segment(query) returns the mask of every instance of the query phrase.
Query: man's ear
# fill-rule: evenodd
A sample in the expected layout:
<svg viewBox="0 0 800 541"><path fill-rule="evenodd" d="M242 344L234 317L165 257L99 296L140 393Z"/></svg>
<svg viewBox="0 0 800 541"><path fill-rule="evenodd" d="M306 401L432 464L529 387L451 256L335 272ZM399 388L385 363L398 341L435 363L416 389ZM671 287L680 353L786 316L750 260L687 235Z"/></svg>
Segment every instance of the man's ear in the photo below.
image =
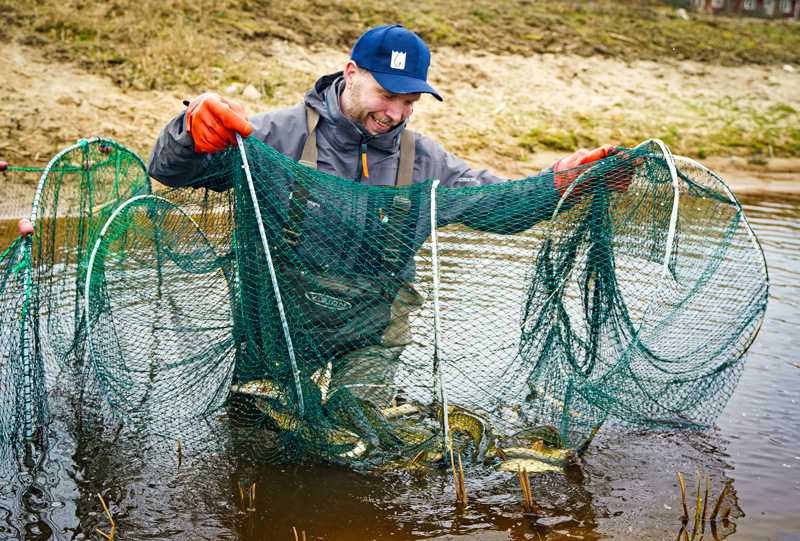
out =
<svg viewBox="0 0 800 541"><path fill-rule="evenodd" d="M344 75L347 88L351 88L355 81L359 71L359 67L357 65L353 60L349 60L344 69Z"/></svg>

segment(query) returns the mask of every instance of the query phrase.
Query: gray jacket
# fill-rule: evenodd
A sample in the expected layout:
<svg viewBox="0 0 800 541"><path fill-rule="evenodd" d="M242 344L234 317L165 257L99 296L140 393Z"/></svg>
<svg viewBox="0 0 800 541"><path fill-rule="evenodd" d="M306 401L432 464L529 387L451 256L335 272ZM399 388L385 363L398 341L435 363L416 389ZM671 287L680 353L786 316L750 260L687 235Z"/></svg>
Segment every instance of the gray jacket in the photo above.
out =
<svg viewBox="0 0 800 541"><path fill-rule="evenodd" d="M253 127L252 135L288 158L298 161L308 135L305 104L321 114L317 129L318 171L375 186L394 186L399 160L400 134L406 123L384 134L372 135L348 119L340 109L339 98L344 83L342 72L322 76L305 95L305 102L289 108L252 115L249 119ZM443 201L437 220L438 226L459 222L479 230L500 233L514 233L528 228L539 221L549 218L559 198L550 175L542 177L541 182L515 182L508 186L509 178L495 176L485 169L476 170L426 136L413 131L415 146L413 185L435 178L445 188L466 188L499 184L506 185L504 189L486 191L469 196L470 190L457 192L465 197L453 198L452 202ZM148 175L168 186L192 185L193 181L204 174L210 161L210 154L194 152L194 142L185 129L185 113L180 113L163 129L152 151L148 164ZM343 245L310 248L307 241L297 249L301 254L307 251L307 257L319 263L329 260L342 261L349 268L358 268L359 250ZM421 200L412 211L414 222L409 246L419 247L430 233L429 207ZM405 279L413 278L413 249L396 271ZM361 151L366 144L369 178L357 178ZM353 246L359 245L370 224L363 223L363 232L354 236ZM318 216L308 221L311 229L320 227ZM314 238L313 231L308 231L307 238ZM288 186L281 186L281 191L286 194Z"/></svg>
<svg viewBox="0 0 800 541"><path fill-rule="evenodd" d="M323 76L305 96L305 103L320 113L321 120L317 130L318 170L332 175L378 186L394 186L397 170L400 133L405 124L385 134L372 135L343 115L338 101L344 78L341 72ZM194 152L192 138L185 130L185 113L181 113L171 121L161 133L151 153L148 166L150 176L171 187L186 184L203 173L209 154ZM447 151L428 137L415 132L416 152L414 168L414 184L429 179L439 179L442 186L450 188L482 185L507 182L509 178L493 176L488 170L473 170L466 162ZM298 161L308 134L304 104L298 104L292 107L250 116L254 136L282 154ZM366 142L369 178L356 179L362 139Z"/></svg>

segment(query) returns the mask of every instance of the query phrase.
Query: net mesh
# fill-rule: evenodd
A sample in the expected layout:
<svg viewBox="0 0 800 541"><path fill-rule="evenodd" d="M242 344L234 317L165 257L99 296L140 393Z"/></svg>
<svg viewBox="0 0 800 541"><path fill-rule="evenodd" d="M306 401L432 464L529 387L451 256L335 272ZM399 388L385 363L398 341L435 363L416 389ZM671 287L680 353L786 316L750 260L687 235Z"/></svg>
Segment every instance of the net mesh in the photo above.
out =
<svg viewBox="0 0 800 541"><path fill-rule="evenodd" d="M51 414L51 395L60 393L67 397L71 408L63 417L73 429L81 422L83 406L99 406L101 397L90 400L84 393L89 376L82 300L86 278L86 261L99 230L115 208L137 192L150 190L141 158L109 139L96 138L82 141L56 155L44 169L10 168L2 173L4 189L9 197L2 206L4 235L17 228L20 194L24 192L29 203L25 216L35 227L35 233L27 237L19 236L0 257L0 305L4 318L0 333L0 438L5 467L13 467L16 459L29 461L39 459L47 441L46 427Z"/></svg>
<svg viewBox="0 0 800 541"><path fill-rule="evenodd" d="M2 370L16 374L0 399L4 441L18 442L19 404L44 405L46 384L24 384L21 365L43 366L39 356L22 355L25 332L48 342L65 370L88 374L106 403L129 426L187 446L233 450L259 461L315 459L369 466L403 465L416 471L445 458L449 449L504 470L550 471L577 462L606 420L653 427L701 428L712 424L737 385L748 346L757 332L766 306L768 280L762 252L734 196L717 176L690 160L675 159L655 140L609 159L561 173L573 186L561 199L552 189L552 174L496 185L446 190L433 180L403 188L371 187L303 168L250 137L243 146L214 154L204 176L188 187L148 193L141 162L114 144L110 154L100 154L99 143L86 144L55 160L58 166L97 151L92 167L53 167L42 194L35 238L18 241L3 258L3 308L22 322L27 291L33 298L24 332L4 325ZM27 287L15 270L29 248L32 281Z"/></svg>

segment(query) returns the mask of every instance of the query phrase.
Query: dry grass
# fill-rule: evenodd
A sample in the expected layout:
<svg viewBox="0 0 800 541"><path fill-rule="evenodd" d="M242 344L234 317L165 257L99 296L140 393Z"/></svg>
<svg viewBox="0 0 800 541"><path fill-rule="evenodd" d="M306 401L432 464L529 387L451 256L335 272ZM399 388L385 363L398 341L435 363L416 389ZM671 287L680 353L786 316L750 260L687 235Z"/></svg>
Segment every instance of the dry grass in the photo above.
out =
<svg viewBox="0 0 800 541"><path fill-rule="evenodd" d="M114 541L115 531L115 525L114 521L102 496L98 492L97 495L100 500L106 515L109 520L111 527L108 533L106 533L99 529L95 530L110 541Z"/></svg>
<svg viewBox="0 0 800 541"><path fill-rule="evenodd" d="M497 53L531 54L550 52L570 52L583 55L611 55L634 59L687 59L734 64L749 63L776 64L797 62L800 52L796 23L704 17L689 21L674 17L671 9L633 0L597 3L593 8L587 2L470 0L462 2L419 1L410 4L393 1L377 3L366 0L300 0L289 4L275 0L117 0L113 2L64 2L60 0L0 0L9 34L26 43L44 47L53 58L76 59L94 71L110 74L123 88L160 89L182 85L197 88L210 86L214 79L214 66L229 72L232 64L241 64L244 78L255 79L241 59L262 53L265 40L277 38L307 46L318 45L346 50L366 28L393 20L417 31L432 47L446 46ZM282 83L269 79L266 86Z"/></svg>

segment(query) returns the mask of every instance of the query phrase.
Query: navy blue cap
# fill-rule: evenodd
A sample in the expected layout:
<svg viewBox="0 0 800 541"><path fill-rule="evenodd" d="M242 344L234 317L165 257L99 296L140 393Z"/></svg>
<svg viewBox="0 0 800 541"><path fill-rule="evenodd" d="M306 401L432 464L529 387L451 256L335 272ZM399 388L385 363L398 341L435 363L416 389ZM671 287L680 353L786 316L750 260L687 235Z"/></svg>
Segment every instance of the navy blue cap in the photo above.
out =
<svg viewBox="0 0 800 541"><path fill-rule="evenodd" d="M351 59L361 68L369 71L383 88L395 94L430 93L441 102L442 98L426 81L428 68L430 63L430 51L423 41L415 34L399 25L389 25L370 29L357 40L352 50Z"/></svg>

